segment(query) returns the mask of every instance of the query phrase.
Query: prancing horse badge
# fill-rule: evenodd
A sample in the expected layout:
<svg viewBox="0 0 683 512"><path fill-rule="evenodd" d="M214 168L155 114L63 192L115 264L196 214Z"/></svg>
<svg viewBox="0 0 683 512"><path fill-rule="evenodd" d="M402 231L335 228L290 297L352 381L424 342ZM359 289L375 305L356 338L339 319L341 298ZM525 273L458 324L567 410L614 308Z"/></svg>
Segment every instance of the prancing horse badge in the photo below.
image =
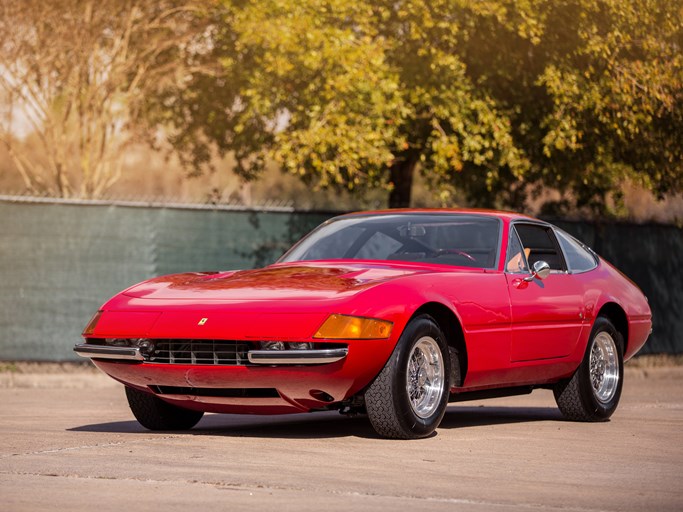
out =
<svg viewBox="0 0 683 512"><path fill-rule="evenodd" d="M198 323L198 325L202 326L202 325L206 324L206 323L208 320L208 318L201 318Z"/></svg>

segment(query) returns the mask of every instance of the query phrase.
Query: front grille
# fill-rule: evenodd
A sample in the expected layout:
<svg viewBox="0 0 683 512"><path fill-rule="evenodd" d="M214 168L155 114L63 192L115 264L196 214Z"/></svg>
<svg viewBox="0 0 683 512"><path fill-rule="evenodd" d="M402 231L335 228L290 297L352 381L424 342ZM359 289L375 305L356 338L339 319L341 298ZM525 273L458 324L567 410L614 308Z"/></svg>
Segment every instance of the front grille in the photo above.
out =
<svg viewBox="0 0 683 512"><path fill-rule="evenodd" d="M250 343L241 341L210 340L166 339L154 340L154 349L151 354L146 357L147 361L156 363L167 364L218 365L227 365L231 366L244 365L250 365L247 355L249 350L253 348Z"/></svg>

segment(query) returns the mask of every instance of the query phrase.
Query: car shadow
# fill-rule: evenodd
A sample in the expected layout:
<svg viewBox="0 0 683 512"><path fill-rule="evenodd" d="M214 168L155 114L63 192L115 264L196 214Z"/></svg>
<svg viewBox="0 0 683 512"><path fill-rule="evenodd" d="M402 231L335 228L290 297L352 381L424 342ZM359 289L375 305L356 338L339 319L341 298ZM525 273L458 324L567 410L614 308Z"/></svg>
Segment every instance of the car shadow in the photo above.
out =
<svg viewBox="0 0 683 512"><path fill-rule="evenodd" d="M193 429L185 431L164 431L164 433L174 432L196 436L208 435L215 436L278 438L321 438L354 437L376 438L377 436L366 417L361 415L349 417L342 416L335 412L323 412L312 414L294 414L283 416L258 416L223 414L206 414ZM76 432L128 433L135 434L155 434L140 425L136 420L85 425L67 429Z"/></svg>
<svg viewBox="0 0 683 512"><path fill-rule="evenodd" d="M548 421L566 421L557 407L530 407L508 406L489 406L485 405L469 406L449 406L439 428L466 428L506 424Z"/></svg>
<svg viewBox="0 0 683 512"><path fill-rule="evenodd" d="M188 431L172 431L188 435L199 436L224 436L257 438L310 439L353 437L379 439L366 416L361 415L349 417L341 416L335 412L324 412L312 414L296 414L284 416L254 416L223 414L206 414L197 426ZM439 428L432 436L437 435L439 429L453 429L517 423L548 421L564 421L558 409L549 407L524 407L482 406L449 406ZM85 425L67 429L76 432L128 433L135 434L153 434L136 421L132 420Z"/></svg>

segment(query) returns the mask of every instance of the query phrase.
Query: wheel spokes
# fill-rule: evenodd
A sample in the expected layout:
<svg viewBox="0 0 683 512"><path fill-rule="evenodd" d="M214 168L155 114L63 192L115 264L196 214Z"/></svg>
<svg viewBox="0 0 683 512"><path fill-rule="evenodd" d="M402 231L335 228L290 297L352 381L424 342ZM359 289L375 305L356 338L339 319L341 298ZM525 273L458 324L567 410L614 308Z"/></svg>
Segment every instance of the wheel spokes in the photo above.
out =
<svg viewBox="0 0 683 512"><path fill-rule="evenodd" d="M619 376L619 370L618 355L615 342L610 334L603 331L595 337L591 351L589 363L589 369L591 385L595 396L597 400L603 403L609 402L615 394L618 386Z"/></svg>
<svg viewBox="0 0 683 512"><path fill-rule="evenodd" d="M435 340L429 336L425 336L416 343L411 351L408 362L406 380L406 387L411 406L416 415L425 418L432 414L437 407L442 396L444 384L442 373L442 360L440 350Z"/></svg>

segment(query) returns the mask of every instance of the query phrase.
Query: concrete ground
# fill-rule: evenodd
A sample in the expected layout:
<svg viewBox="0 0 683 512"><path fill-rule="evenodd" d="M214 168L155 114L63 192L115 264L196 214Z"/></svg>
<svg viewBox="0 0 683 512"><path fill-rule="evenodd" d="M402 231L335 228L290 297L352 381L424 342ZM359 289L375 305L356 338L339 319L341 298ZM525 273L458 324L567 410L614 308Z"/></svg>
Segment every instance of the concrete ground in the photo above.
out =
<svg viewBox="0 0 683 512"><path fill-rule="evenodd" d="M149 433L133 420L120 385L86 368L65 373L0 371L0 509L4 511L43 510L95 511L279 510L405 510L494 511L562 510L606 511L683 510L683 366L664 368L628 368L621 405L610 422L597 424L563 422L549 391L537 391L527 396L451 405L435 436L419 441L391 441L377 438L365 418L345 418L335 413L272 417L208 415L189 433Z"/></svg>

